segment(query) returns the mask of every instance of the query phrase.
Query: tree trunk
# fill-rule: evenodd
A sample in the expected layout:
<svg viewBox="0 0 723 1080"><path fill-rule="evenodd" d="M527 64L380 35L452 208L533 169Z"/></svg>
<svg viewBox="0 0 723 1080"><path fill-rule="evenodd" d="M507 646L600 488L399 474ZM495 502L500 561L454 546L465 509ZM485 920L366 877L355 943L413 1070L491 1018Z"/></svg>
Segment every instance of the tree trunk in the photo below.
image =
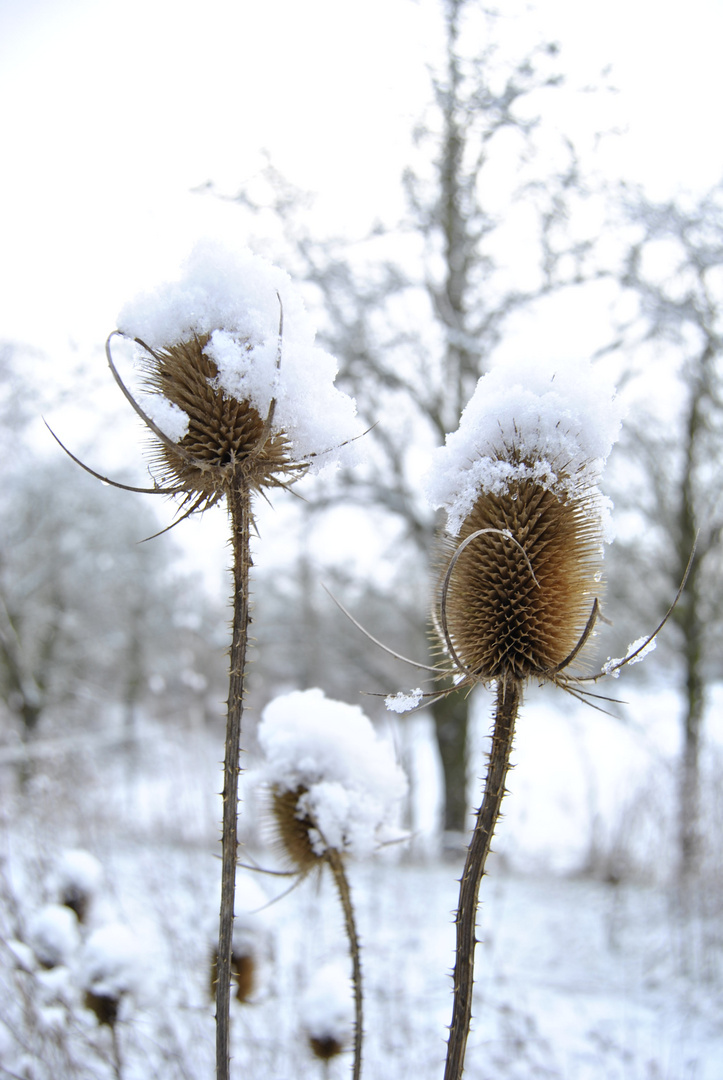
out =
<svg viewBox="0 0 723 1080"><path fill-rule="evenodd" d="M444 832L466 832L469 807L466 795L467 740L469 703L467 691L458 691L448 695L436 703L433 708L437 740L442 762L445 792L444 807Z"/></svg>

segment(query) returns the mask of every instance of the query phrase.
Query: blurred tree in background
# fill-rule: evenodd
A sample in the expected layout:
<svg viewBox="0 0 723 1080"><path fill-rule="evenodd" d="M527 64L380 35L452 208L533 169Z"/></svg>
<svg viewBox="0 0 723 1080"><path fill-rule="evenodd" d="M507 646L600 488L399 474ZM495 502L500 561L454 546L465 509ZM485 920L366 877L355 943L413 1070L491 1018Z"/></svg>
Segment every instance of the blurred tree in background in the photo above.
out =
<svg viewBox="0 0 723 1080"><path fill-rule="evenodd" d="M274 256L316 291L321 341L340 361L339 383L356 398L361 416L374 429L367 437L368 465L340 478L338 491L310 501L308 514L318 515L341 498L373 515L397 568L397 580L386 580L386 600L375 605L369 592L363 605L358 590L344 589L345 602L368 616L370 629L396 649L419 658L429 607L429 560L437 525L420 491L420 453L437 445L457 426L461 412L502 337L508 319L538 298L578 280L590 246L564 237L566 207L581 185L576 149L544 116L563 83L556 45L544 42L517 56L499 43L505 19L472 0L444 0L440 8L445 59L432 77L432 101L414 133L414 158L403 178L407 214L393 229L380 224L360 241L320 239L309 230L304 199L270 165L259 186L247 185L236 198L255 215L272 213L282 224L286 249ZM466 796L468 701L463 695L450 695L433 708L446 786L445 829L464 831L469 808ZM335 666L326 650L322 672L296 671L304 686ZM356 653L367 653L370 646L357 636ZM386 690L398 688L399 674L386 682ZM349 626L335 640L356 635Z"/></svg>
<svg viewBox="0 0 723 1080"><path fill-rule="evenodd" d="M158 520L141 496L114 494L57 451L43 459L25 433L35 411L32 394L24 394L21 411L15 406L20 386L18 350L7 348L0 353L0 410L9 421L3 432L14 453L4 454L0 490L0 732L5 743L26 745L16 753L23 769L29 742L37 737L85 734L97 738L120 713L122 739L133 740L138 710L145 705L157 715L190 715L189 686L200 704L210 696L220 702L226 677L222 647L227 631L224 613L214 612L198 581L178 570L179 551L168 535L141 542L159 530Z"/></svg>
<svg viewBox="0 0 723 1080"><path fill-rule="evenodd" d="M723 596L721 591L723 503L723 184L701 197L656 202L637 189L623 188L617 209L618 227L630 237L620 272L621 284L634 302L619 330L628 364L627 393L633 403L625 423L622 442L613 456L613 481L616 510L624 529L612 549L610 582L619 605L635 612L638 623L656 624L675 595L695 545L695 553L686 587L674 614L674 630L661 637L662 651L682 683L682 751L679 784L679 866L682 879L694 874L700 858L702 834L699 813L702 724L709 684L723 676ZM635 542L626 541L625 516L632 525Z"/></svg>

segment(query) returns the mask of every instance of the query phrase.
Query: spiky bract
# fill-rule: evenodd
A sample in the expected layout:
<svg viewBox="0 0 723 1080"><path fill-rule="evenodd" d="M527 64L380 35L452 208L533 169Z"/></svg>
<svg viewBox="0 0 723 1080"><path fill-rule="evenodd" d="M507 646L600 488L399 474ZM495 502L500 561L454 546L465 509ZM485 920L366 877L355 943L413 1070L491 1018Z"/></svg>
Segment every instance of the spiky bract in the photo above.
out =
<svg viewBox="0 0 723 1080"><path fill-rule="evenodd" d="M551 678L574 649L584 631L596 595L600 592L602 541L593 497L573 497L563 491L560 495L531 479L513 480L502 494L481 493L464 521L458 538L444 540L445 572L454 553L466 539L479 530L489 530L472 540L460 553L448 578L445 613L448 633L457 656L474 680Z"/></svg>
<svg viewBox="0 0 723 1080"><path fill-rule="evenodd" d="M283 432L273 431L267 421L249 401L240 401L226 393L216 383L217 367L213 359L204 352L209 335L199 335L165 349L151 352L145 361L145 379L148 389L163 396L184 411L189 419L188 431L178 444L163 441L154 448L156 460L163 474L164 483L202 497L206 505L214 503L241 479L250 490L281 485L304 471L304 464L292 462L288 440Z"/></svg>

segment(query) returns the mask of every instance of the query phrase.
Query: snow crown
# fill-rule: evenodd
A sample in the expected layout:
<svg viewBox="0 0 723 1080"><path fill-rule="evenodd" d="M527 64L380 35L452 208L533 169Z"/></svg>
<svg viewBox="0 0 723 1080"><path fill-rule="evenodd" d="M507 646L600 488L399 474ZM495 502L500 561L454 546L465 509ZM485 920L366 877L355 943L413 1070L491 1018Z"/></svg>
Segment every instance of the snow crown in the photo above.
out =
<svg viewBox="0 0 723 1080"><path fill-rule="evenodd" d="M461 418L458 430L446 436L445 446L436 451L425 485L431 506L447 510L447 531L455 536L480 493L501 494L513 480L530 479L555 492L573 494L596 489L607 457L621 427L622 409L606 374L586 361L565 362L554 365L518 361L501 366L482 376Z"/></svg>
<svg viewBox="0 0 723 1080"><path fill-rule="evenodd" d="M263 776L273 792L279 837L289 856L303 869L308 869L330 849L360 857L368 855L384 840L394 835L388 828L396 806L406 792L407 782L388 744L379 739L371 723L359 707L326 698L321 689L292 692L274 699L264 710L257 735L266 760Z"/></svg>
<svg viewBox="0 0 723 1080"><path fill-rule="evenodd" d="M353 464L356 453L355 439L360 433L353 400L333 386L338 366L330 355L314 344L315 331L287 274L248 252L232 252L206 241L194 248L178 280L162 285L125 306L119 318L119 333L137 342L147 391L142 408L162 440L157 459L169 482L180 489L201 493L210 501L240 474L251 488L287 481L296 471L318 471L331 463Z"/></svg>
<svg viewBox="0 0 723 1080"><path fill-rule="evenodd" d="M602 589L603 540L610 537L605 520L610 507L597 488L603 465L620 428L621 417L611 384L588 363L558 365L555 369L519 364L499 368L481 378L455 432L437 453L427 484L431 503L447 511L447 532L440 545L440 563L434 617L444 651L453 659L458 676L470 681L537 678L555 680L579 652L593 625Z"/></svg>

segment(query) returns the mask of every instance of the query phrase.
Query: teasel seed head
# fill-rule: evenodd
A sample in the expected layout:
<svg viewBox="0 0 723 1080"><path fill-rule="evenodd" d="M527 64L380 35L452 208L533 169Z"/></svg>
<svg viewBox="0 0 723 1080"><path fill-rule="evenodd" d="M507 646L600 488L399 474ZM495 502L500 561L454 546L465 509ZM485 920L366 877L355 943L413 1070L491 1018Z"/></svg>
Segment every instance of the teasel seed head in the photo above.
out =
<svg viewBox="0 0 723 1080"><path fill-rule="evenodd" d="M445 583L444 610L445 632L462 667L474 680L553 678L574 651L585 630L594 602L602 596L602 538L598 515L594 514L594 498L559 495L531 479L513 481L502 493L481 492L455 538L446 537L441 546L445 558L438 588L438 607L435 622L440 627L442 594Z"/></svg>
<svg viewBox="0 0 723 1080"><path fill-rule="evenodd" d="M181 496L185 510L179 520L211 506L234 491L248 496L264 488L284 487L307 471L318 472L329 466L358 464L357 441L362 434L354 401L336 387L337 361L314 343L315 331L287 274L248 252L231 251L206 241L193 249L179 278L135 299L120 312L119 328L110 334L105 346L109 366L122 392L154 437L151 457L157 473L152 488L128 485L109 479L80 460L52 433L66 453L91 475L113 486L137 492ZM142 392L137 399L124 382L114 362L112 344L116 337L135 343L143 380Z"/></svg>
<svg viewBox="0 0 723 1080"><path fill-rule="evenodd" d="M218 386L218 365L206 351L210 335L202 334L146 355L142 361L146 388L152 393L160 395L188 416L188 429L178 443L168 440L154 443L153 459L159 470L161 482L168 487L177 487L201 497L209 506L241 478L251 490L282 485L306 471L304 464L292 461L290 443L283 431L271 430L271 426L248 399L238 400Z"/></svg>
<svg viewBox="0 0 723 1080"><path fill-rule="evenodd" d="M256 987L257 977L257 967L256 958L250 944L243 948L238 948L235 941L232 950L231 967L232 975L236 990L236 998L242 1004L249 1003ZM210 966L210 982L209 987L211 999L215 999L216 991L218 956L218 951L216 947L212 952Z"/></svg>
<svg viewBox="0 0 723 1080"><path fill-rule="evenodd" d="M336 1037L332 1035L321 1036L321 1037L310 1035L308 1037L309 1046L314 1056L323 1062L327 1062L341 1054L344 1050L344 1044Z"/></svg>
<svg viewBox="0 0 723 1080"><path fill-rule="evenodd" d="M308 812L300 803L309 790L302 785L290 790L274 785L271 792L271 811L275 841L281 853L293 868L304 876L322 864L324 857L323 852L319 854L318 828Z"/></svg>
<svg viewBox="0 0 723 1080"><path fill-rule="evenodd" d="M431 502L447 511L447 526L441 542L433 621L444 653L452 660L456 682L546 680L566 682L566 667L581 655L591 633L603 590L602 569L608 503L597 487L603 465L620 428L621 412L608 379L590 364L562 364L551 370L542 365L510 364L482 377L456 431L439 451L427 484Z"/></svg>

